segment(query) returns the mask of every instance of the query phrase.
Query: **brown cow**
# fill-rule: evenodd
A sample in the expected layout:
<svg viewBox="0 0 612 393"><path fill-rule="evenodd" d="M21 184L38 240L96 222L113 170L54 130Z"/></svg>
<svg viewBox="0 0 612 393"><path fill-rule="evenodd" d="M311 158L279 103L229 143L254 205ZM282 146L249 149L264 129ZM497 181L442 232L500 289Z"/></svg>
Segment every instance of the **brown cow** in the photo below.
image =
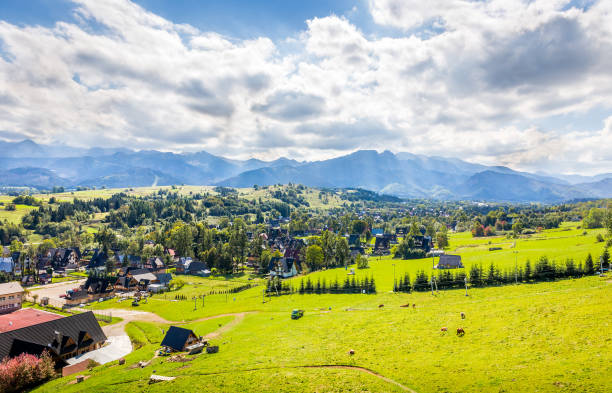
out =
<svg viewBox="0 0 612 393"><path fill-rule="evenodd" d="M462 328L457 328L457 335L459 336L463 336L465 333L464 329Z"/></svg>
<svg viewBox="0 0 612 393"><path fill-rule="evenodd" d="M464 318L466 317L464 312L461 312L460 314L462 319L466 319Z"/></svg>
<svg viewBox="0 0 612 393"><path fill-rule="evenodd" d="M381 308L384 307L384 304L381 304L377 307Z"/></svg>
<svg viewBox="0 0 612 393"><path fill-rule="evenodd" d="M416 304L412 303L414 304L412 306L414 310L416 308Z"/></svg>
<svg viewBox="0 0 612 393"><path fill-rule="evenodd" d="M441 330L443 332L447 332L448 328L447 330L447 327L442 327Z"/></svg>

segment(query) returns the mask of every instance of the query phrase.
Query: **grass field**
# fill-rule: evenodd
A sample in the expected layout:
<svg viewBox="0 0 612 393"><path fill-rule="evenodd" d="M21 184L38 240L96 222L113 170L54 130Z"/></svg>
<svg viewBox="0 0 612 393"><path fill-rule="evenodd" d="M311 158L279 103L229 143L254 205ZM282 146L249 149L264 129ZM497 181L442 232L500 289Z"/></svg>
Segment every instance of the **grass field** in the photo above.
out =
<svg viewBox="0 0 612 393"><path fill-rule="evenodd" d="M161 337L160 331L166 325L142 324L129 328L145 346L129 356L124 367L113 363L93 370L94 376L79 385L70 385L75 376L55 380L35 390L40 392L63 391L113 391L119 389L126 392L151 391L192 391L196 385L213 392L241 391L273 391L277 392L322 391L402 391L399 386L356 368L328 368L337 365L365 368L419 392L512 391L610 391L612 314L609 301L612 290L612 278L589 277L574 280L470 290L470 296L465 297L463 291L446 291L433 296L429 293L361 295L295 295L273 298L268 304L244 299L228 302L222 312L244 311L246 307L256 312L247 315L242 322L212 342L221 346L216 355L198 355L189 363L171 363L159 357L146 369L133 369L132 365L140 360L149 360ZM177 376L175 381L148 386L146 382L153 369L159 375ZM199 334L205 333L228 321L228 316L224 319L206 321ZM305 316L297 321L290 320L289 311L297 306L306 309ZM467 334L460 338L453 333L457 327L463 327ZM416 309L398 307L406 303L416 303ZM198 318L206 314L205 308L198 310ZM461 320L459 312L465 312L468 318ZM448 333L441 332L440 327L448 327ZM350 348L356 353L352 356L347 353Z"/></svg>

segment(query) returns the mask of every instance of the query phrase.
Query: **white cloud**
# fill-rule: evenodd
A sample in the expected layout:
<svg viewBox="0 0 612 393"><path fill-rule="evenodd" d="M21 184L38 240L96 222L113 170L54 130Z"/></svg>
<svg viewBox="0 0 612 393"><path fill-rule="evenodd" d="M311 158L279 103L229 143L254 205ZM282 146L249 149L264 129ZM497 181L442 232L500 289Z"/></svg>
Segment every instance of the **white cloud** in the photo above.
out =
<svg viewBox="0 0 612 393"><path fill-rule="evenodd" d="M289 154L301 159L319 159L362 148L445 155L528 170L552 170L596 172L612 171L612 160L606 148L611 145L611 116L600 131L588 132L576 125L575 131L542 131L538 124L553 116L606 107L612 113L612 47L611 2L599 1L583 10L567 7L567 1L423 1L370 0L370 11L375 22L405 32L397 38L366 35L346 18L332 15L307 21L307 29L291 41L290 51L280 49L267 37L243 41L171 22L126 0L75 0L78 23L59 22L52 28L15 25L0 21L0 129L8 135L23 135L41 142L59 141L79 146L108 145L169 150L200 150L242 158L253 156L270 159ZM433 35L420 33L432 29Z"/></svg>

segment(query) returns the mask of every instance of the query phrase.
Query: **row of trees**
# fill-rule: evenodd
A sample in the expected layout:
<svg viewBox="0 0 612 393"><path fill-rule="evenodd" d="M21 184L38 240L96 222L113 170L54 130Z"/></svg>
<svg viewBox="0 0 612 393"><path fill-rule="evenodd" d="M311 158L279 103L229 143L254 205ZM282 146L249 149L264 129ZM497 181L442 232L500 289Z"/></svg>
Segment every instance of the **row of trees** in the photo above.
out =
<svg viewBox="0 0 612 393"><path fill-rule="evenodd" d="M575 278L593 274L599 269L599 264L594 264L593 257L589 253L584 262L576 264L573 259L568 259L563 263L556 263L544 255L533 264L528 260L523 266L510 269L501 269L493 263L486 268L481 265L472 265L468 274L462 269L453 272L449 270L438 270L437 274L430 276L423 270L418 271L413 281L408 273L394 282L394 291L399 292L424 291L431 290L432 284L439 289L463 288L467 283L472 287L481 287L505 285L509 284L548 281L558 279ZM610 256L606 248L600 258L604 268L610 268Z"/></svg>
<svg viewBox="0 0 612 393"><path fill-rule="evenodd" d="M272 279L268 281L266 293L276 293L280 295L285 294L342 294L355 293L376 294L376 285L373 277L366 277L359 279L353 275L351 279L347 277L343 282L339 282L336 276L334 281L328 281L324 278L317 278L316 282L307 277L306 280L301 279L298 287L296 289L290 282L282 281L277 278Z"/></svg>

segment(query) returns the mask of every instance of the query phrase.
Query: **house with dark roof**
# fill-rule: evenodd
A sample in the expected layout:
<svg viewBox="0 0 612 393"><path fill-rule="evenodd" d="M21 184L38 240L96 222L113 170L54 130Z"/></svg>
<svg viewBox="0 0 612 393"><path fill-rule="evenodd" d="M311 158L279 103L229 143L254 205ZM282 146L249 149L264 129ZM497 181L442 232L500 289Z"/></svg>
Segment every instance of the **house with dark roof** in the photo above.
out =
<svg viewBox="0 0 612 393"><path fill-rule="evenodd" d="M185 351L187 347L196 343L200 341L199 339L192 330L187 329L175 326L170 326L164 338L161 343L161 346L173 351L179 351L177 352Z"/></svg>
<svg viewBox="0 0 612 393"><path fill-rule="evenodd" d="M102 251L95 249L87 267L89 269L100 269L105 268L106 260L107 262L108 258L107 254Z"/></svg>
<svg viewBox="0 0 612 393"><path fill-rule="evenodd" d="M435 268L440 269L450 269L461 268L465 267L462 264L460 255L440 255L440 258L438 263L435 267Z"/></svg>
<svg viewBox="0 0 612 393"><path fill-rule="evenodd" d="M0 334L0 359L15 357L23 353L41 355L44 351L48 351L56 362L57 368L66 365L66 359L100 348L105 341L106 337L99 324L92 312L85 312L71 316L60 318L5 332Z"/></svg>
<svg viewBox="0 0 612 393"><path fill-rule="evenodd" d="M76 289L66 291L66 303L71 305L96 301L100 299L114 296L117 277L104 275L100 274L100 275L89 275L86 282Z"/></svg>
<svg viewBox="0 0 612 393"><path fill-rule="evenodd" d="M413 236L414 244L415 248L418 248L424 250L427 254L433 247L433 242L431 236L417 235Z"/></svg>
<svg viewBox="0 0 612 393"><path fill-rule="evenodd" d="M283 278L287 278L295 276L298 274L297 265L296 261L292 258L285 258L273 257L270 261L269 268L269 272L271 276L278 276Z"/></svg>

